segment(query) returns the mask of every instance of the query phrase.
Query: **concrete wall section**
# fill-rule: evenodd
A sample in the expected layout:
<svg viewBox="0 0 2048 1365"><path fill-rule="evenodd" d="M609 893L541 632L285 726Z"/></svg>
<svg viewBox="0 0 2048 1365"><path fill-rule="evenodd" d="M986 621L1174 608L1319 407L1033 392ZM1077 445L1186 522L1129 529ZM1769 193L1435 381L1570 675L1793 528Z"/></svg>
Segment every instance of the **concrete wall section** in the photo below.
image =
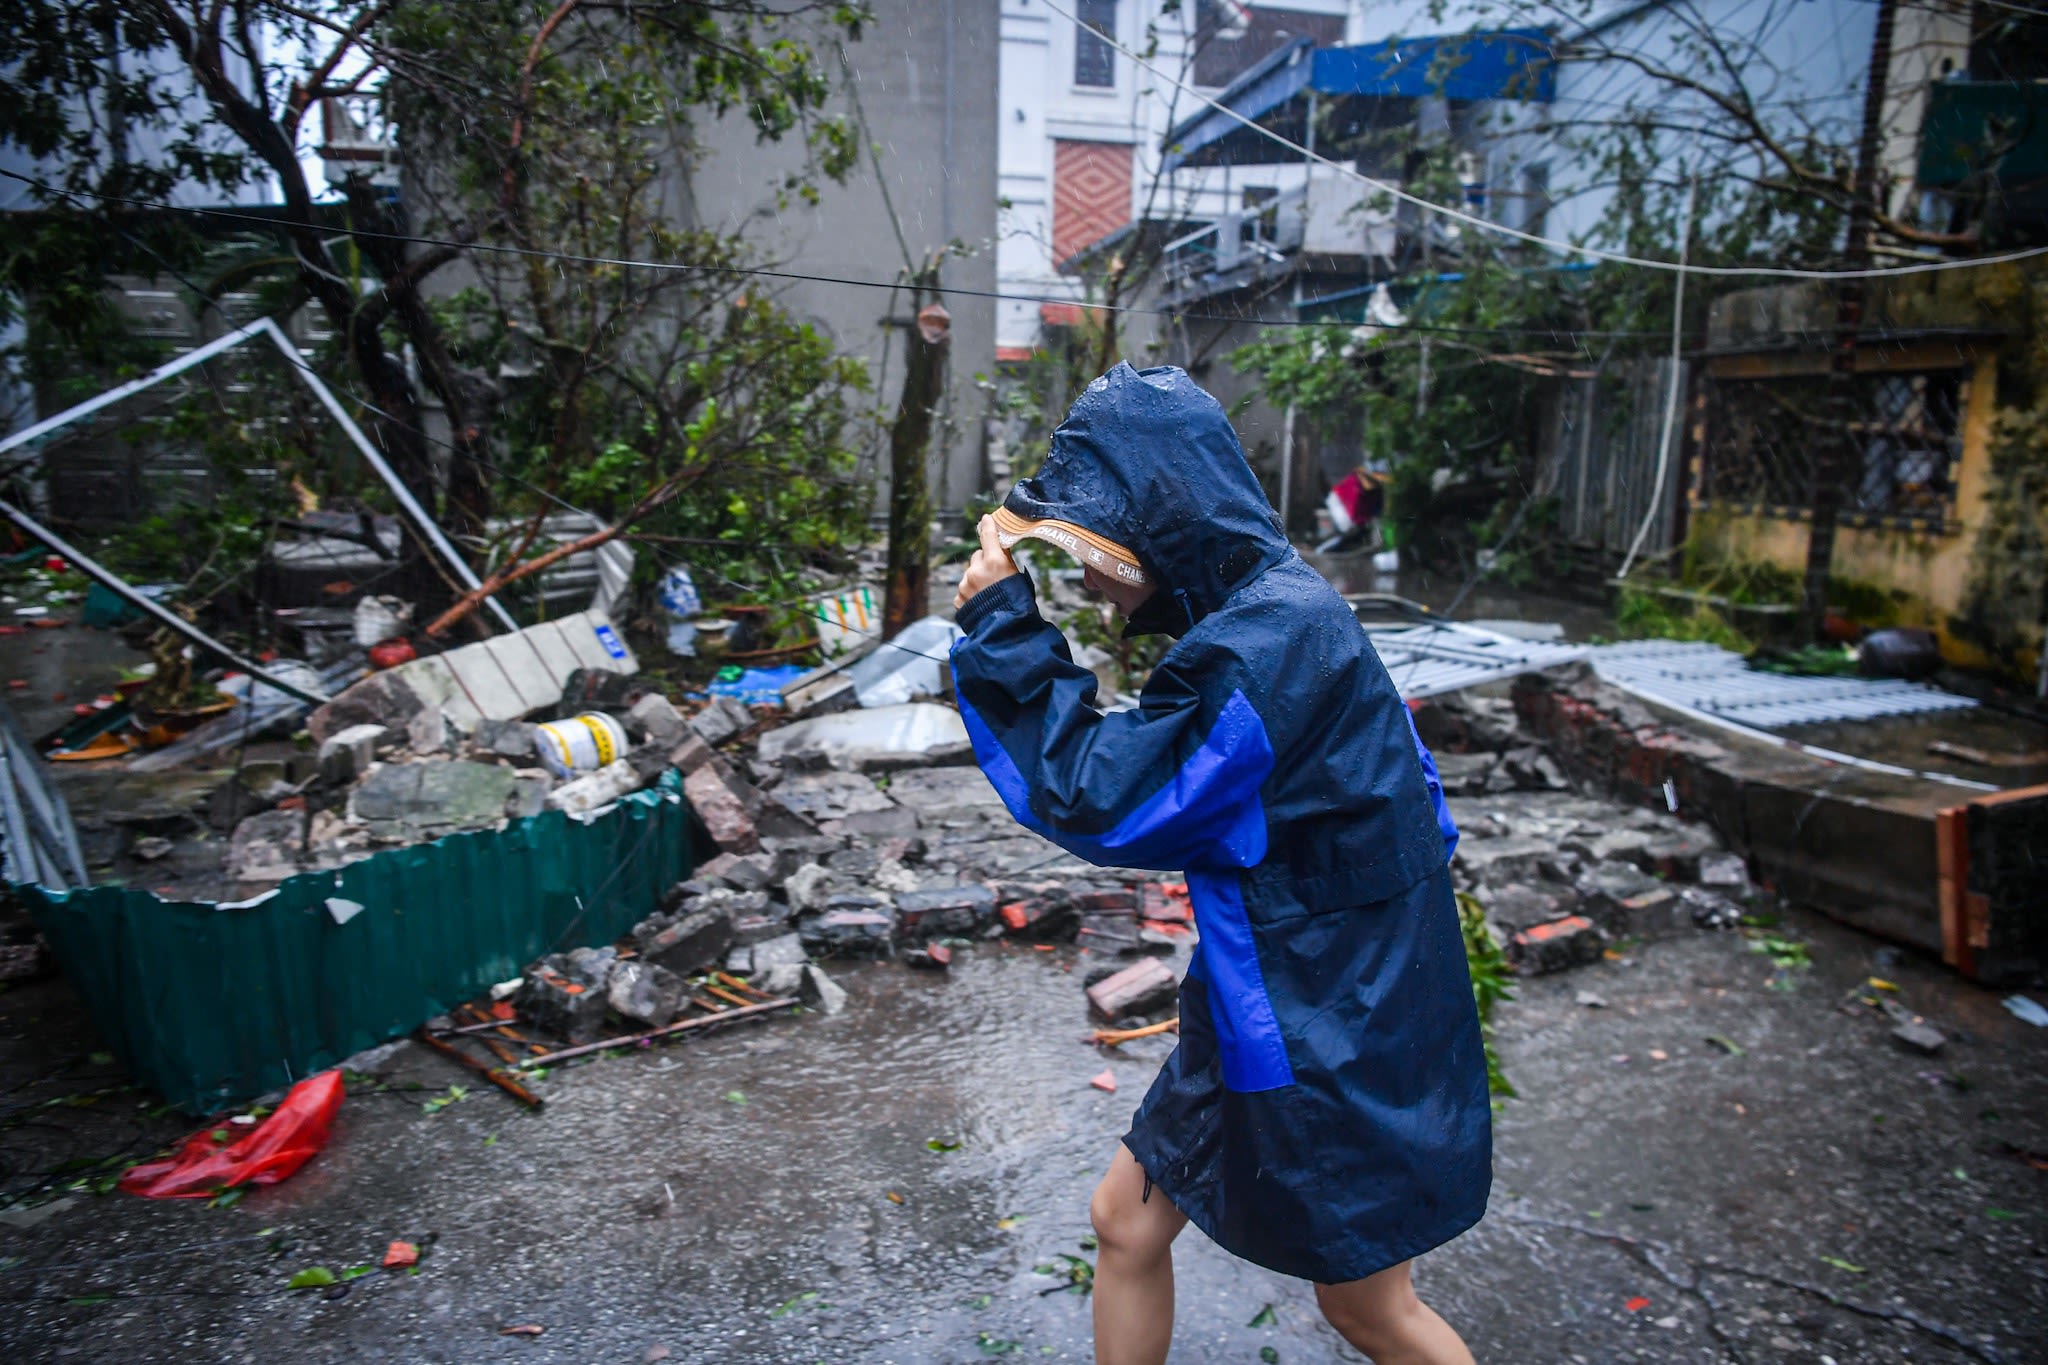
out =
<svg viewBox="0 0 2048 1365"><path fill-rule="evenodd" d="M945 261L945 284L979 292L945 299L953 320L950 368L932 467L934 511L952 514L985 484L983 423L986 401L976 381L994 370L997 235L998 8L994 0L879 0L861 41L845 46L872 141L880 147L881 174L910 252L919 259L956 241L969 253ZM708 226L740 233L758 256L795 272L883 282L900 279L906 265L874 167L865 155L845 186L824 185L820 204L778 203L777 184L800 161L800 148L759 144L745 119L735 116L702 130L708 154L692 176L697 217ZM902 330L911 323L908 294L829 283L791 282L777 291L785 306L832 338L843 352L866 358L881 406L893 413L902 380ZM885 424L870 433L875 472L886 478Z"/></svg>

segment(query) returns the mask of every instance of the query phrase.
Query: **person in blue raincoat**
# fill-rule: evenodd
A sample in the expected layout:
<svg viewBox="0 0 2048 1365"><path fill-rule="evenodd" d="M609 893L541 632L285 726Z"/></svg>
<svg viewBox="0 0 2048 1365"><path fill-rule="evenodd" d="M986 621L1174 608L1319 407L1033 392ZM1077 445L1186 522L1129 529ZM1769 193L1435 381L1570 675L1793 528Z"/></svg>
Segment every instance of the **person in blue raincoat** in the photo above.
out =
<svg viewBox="0 0 2048 1365"><path fill-rule="evenodd" d="M1471 1361L1459 1336L1414 1295L1407 1262L1475 1224L1485 1211L1491 1176L1490 1111L1483 1047L1447 865L1456 837L1429 754L1352 611L1289 545L1219 404L1178 369L1121 366L1091 383L1052 438L1048 459L979 525L981 543L955 599L962 636L950 656L960 708L982 769L1018 821L1096 864L1185 871L1200 940L1181 987L1180 1041L1149 1090L1091 1203L1101 1251L1093 1285L1098 1362L1163 1362L1173 1325L1172 1241L1189 1220L1229 1252L1312 1283L1332 1325L1377 1363ZM1007 552L1025 537L1057 545L1082 562L1087 582L1125 613L1128 631L1176 636L1133 710L1104 714L1093 673L1076 665Z"/></svg>

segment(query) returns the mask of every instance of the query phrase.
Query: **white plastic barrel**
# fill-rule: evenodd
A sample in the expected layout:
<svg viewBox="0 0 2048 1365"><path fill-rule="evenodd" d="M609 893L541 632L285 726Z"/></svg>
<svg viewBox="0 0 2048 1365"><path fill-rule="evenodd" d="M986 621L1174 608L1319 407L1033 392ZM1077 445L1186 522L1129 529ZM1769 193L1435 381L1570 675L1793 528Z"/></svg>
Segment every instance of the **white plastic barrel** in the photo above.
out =
<svg viewBox="0 0 2048 1365"><path fill-rule="evenodd" d="M543 765L559 778L596 771L622 758L627 751L628 741L622 725L608 714L587 711L570 719L540 724L535 727L535 745Z"/></svg>

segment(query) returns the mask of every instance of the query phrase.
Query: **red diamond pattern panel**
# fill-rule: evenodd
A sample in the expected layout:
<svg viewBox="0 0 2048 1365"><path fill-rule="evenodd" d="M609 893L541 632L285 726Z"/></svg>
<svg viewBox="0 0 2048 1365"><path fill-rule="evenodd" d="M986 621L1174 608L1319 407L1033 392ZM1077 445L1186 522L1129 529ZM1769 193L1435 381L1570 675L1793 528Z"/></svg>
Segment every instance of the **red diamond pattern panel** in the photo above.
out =
<svg viewBox="0 0 2048 1365"><path fill-rule="evenodd" d="M1132 172L1131 146L1120 144L1059 140L1055 142L1053 213L1053 256L1056 264L1111 232L1128 224L1131 218Z"/></svg>

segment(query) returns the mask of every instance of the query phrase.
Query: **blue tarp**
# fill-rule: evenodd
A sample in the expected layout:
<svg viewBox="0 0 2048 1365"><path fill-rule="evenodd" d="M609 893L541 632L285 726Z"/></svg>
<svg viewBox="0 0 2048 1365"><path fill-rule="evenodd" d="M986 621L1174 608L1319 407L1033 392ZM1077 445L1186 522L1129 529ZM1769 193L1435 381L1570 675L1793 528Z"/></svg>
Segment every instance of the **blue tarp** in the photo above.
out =
<svg viewBox="0 0 2048 1365"><path fill-rule="evenodd" d="M1397 39L1359 46L1317 49L1305 38L1279 50L1246 72L1216 99L1246 119L1273 122L1269 117L1310 90L1334 98L1414 98L1433 96L1459 101L1509 99L1547 103L1555 98L1555 60L1551 35L1541 29L1509 29L1496 31ZM1166 135L1166 170L1216 159L1201 153L1244 127L1239 121L1212 107L1180 123ZM1261 150L1254 159L1235 157L1237 164L1286 162L1298 157L1270 140L1260 139Z"/></svg>

